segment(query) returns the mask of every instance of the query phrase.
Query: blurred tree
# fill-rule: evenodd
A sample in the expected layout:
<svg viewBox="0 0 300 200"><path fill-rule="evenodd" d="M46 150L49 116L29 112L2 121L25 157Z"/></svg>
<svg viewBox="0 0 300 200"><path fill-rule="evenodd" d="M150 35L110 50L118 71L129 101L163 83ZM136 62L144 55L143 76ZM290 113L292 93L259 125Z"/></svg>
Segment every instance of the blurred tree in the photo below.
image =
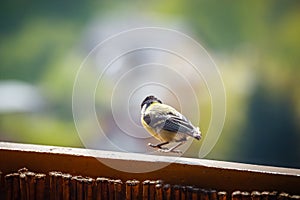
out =
<svg viewBox="0 0 300 200"><path fill-rule="evenodd" d="M299 145L298 146L299 137L297 134L297 128L295 118L295 112L288 96L273 94L267 89L263 85L259 85L251 96L248 108L248 120L245 129L240 136L240 142L236 146L239 150L235 154L238 161L254 163L280 166L299 167L300 156Z"/></svg>

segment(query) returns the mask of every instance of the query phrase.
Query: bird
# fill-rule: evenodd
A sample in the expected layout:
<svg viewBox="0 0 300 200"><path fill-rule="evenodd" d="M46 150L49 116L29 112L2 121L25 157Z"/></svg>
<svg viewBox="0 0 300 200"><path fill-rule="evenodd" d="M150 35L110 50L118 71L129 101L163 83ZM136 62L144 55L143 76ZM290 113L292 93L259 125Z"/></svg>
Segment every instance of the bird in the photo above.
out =
<svg viewBox="0 0 300 200"><path fill-rule="evenodd" d="M150 143L147 145L158 150L158 151L167 153L169 152L178 153L182 152L176 149L186 142L189 137L192 137L198 140L202 139L201 138L201 133L198 127L194 126L189 119L188 119L174 108L164 103L153 95L149 95L142 101L141 106L141 122L144 128L155 138L161 142L157 144ZM176 143L175 145L169 148L164 146L170 143Z"/></svg>

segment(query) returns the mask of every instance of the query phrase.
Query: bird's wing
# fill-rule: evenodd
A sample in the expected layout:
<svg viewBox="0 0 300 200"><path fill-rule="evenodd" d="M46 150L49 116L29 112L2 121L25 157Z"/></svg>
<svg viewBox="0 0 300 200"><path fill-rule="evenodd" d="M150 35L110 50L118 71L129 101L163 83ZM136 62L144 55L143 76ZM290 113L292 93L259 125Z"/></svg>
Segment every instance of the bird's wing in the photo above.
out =
<svg viewBox="0 0 300 200"><path fill-rule="evenodd" d="M188 135L193 136L194 130L195 132L195 127L192 125L190 121L186 120L186 118L182 118L175 116L170 115L166 120L162 129L173 132L178 132L183 133Z"/></svg>
<svg viewBox="0 0 300 200"><path fill-rule="evenodd" d="M160 104L158 104L151 107L152 111L146 113L143 117L144 121L150 126L157 132L159 132L162 130L171 131L169 132L188 134L186 135L192 136L196 129L187 118L173 108L165 105L163 108Z"/></svg>

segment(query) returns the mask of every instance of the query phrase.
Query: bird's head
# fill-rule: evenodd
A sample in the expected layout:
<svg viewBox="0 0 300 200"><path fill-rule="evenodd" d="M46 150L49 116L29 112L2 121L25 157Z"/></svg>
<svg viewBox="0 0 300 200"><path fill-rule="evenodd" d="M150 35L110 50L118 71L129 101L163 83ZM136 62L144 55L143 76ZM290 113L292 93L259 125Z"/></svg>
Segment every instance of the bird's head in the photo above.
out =
<svg viewBox="0 0 300 200"><path fill-rule="evenodd" d="M143 106L146 105L146 107L147 107L153 103L158 102L156 103L161 103L163 102L154 96L152 95L148 96L143 100L143 102L141 104L141 108L145 107Z"/></svg>

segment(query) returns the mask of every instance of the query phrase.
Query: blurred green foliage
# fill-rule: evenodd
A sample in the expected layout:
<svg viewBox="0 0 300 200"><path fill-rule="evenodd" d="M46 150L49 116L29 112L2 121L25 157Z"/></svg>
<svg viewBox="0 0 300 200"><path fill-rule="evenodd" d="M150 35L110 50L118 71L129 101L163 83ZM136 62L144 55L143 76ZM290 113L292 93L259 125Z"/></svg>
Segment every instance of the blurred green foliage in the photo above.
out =
<svg viewBox="0 0 300 200"><path fill-rule="evenodd" d="M45 109L39 113L0 114L0 140L69 146L81 146L72 118L71 102L73 82L78 68L83 58L77 57L71 53L80 45L80 41L87 24L96 17L101 17L105 14L114 13L118 19L118 11L126 12L153 13L161 18L176 19L180 18L190 26L203 45L213 54L219 67L224 80L227 94L227 118L223 133L213 151L209 154L207 158L283 166L300 168L300 124L300 78L299 74L300 52L300 1L292 0L283 1L275 0L245 2L247 1L188 1L178 0L174 1L130 2L119 4L115 2L89 1L32 1L2 1L0 9L0 80L20 80L31 83L39 88L42 92L47 105ZM193 150L197 148L193 145L185 156L195 156Z"/></svg>

